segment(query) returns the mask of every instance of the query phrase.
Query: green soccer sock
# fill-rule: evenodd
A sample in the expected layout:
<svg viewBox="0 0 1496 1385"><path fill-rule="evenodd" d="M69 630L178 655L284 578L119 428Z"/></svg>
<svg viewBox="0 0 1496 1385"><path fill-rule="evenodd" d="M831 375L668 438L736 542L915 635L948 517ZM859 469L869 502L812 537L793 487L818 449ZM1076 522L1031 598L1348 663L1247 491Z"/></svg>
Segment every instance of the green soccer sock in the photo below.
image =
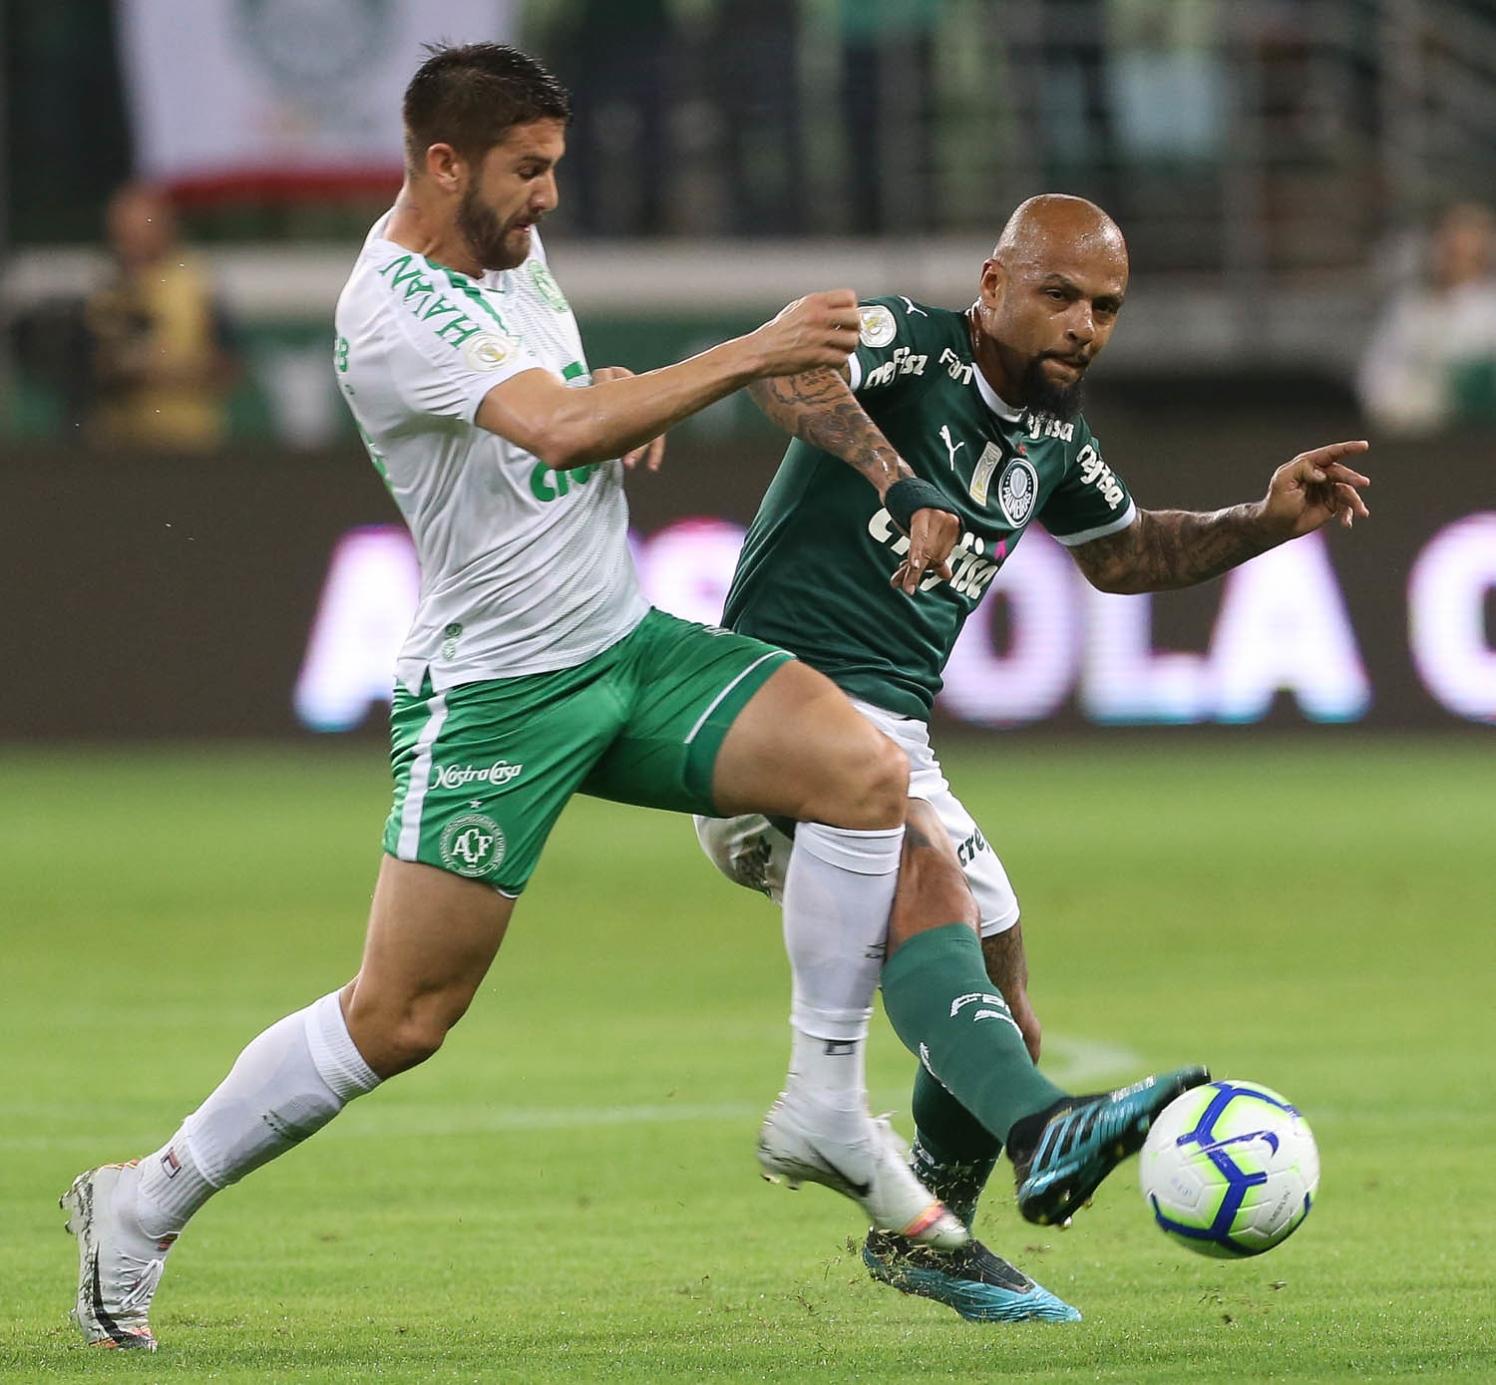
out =
<svg viewBox="0 0 1496 1385"><path fill-rule="evenodd" d="M973 1224L977 1203L1001 1151L1001 1143L938 1082L922 1064L917 1068L912 1100L912 1113L917 1128L911 1156L914 1170L926 1187L968 1227Z"/></svg>
<svg viewBox="0 0 1496 1385"><path fill-rule="evenodd" d="M1067 1095L1041 1075L1031 1060L1021 1034L987 974L978 937L965 924L955 923L924 931L905 941L885 964L882 975L885 1010L899 1038L953 1097L997 1140L1005 1140L1015 1121L1054 1105Z"/></svg>

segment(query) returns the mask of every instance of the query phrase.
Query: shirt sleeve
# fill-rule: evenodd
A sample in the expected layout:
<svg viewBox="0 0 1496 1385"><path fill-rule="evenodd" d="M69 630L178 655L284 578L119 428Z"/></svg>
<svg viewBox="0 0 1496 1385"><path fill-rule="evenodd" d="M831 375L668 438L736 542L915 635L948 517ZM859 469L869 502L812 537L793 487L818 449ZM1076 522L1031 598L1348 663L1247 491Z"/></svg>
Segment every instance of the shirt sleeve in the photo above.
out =
<svg viewBox="0 0 1496 1385"><path fill-rule="evenodd" d="M1067 461L1063 477L1044 505L1039 518L1051 535L1064 546L1075 547L1123 530L1135 522L1137 510L1126 485L1102 458L1100 445L1083 420L1077 420L1075 443L1067 445Z"/></svg>
<svg viewBox="0 0 1496 1385"><path fill-rule="evenodd" d="M500 319L490 318L481 306L471 315L458 308L455 318L445 314L430 320L391 310L388 364L391 376L403 406L414 413L472 423L484 396L497 385L526 371L546 368L521 337Z"/></svg>
<svg viewBox="0 0 1496 1385"><path fill-rule="evenodd" d="M897 296L872 299L859 306L859 345L848 360L849 384L854 394L887 393L914 372L904 366L905 361L920 354L906 306L909 300Z"/></svg>

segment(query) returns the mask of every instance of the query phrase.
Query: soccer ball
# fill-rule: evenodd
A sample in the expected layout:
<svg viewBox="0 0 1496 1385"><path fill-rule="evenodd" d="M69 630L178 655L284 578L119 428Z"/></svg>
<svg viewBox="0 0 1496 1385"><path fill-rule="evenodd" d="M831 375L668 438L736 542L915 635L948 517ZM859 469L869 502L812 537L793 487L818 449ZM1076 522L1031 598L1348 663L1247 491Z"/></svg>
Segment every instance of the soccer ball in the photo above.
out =
<svg viewBox="0 0 1496 1385"><path fill-rule="evenodd" d="M1309 1125L1283 1096L1258 1084L1236 1081L1215 1081L1186 1092L1166 1107L1152 1126L1139 1159L1142 1191L1160 1228L1175 1242L1207 1256L1231 1258L1263 1253L1285 1240L1309 1214L1319 1181L1319 1156Z"/></svg>

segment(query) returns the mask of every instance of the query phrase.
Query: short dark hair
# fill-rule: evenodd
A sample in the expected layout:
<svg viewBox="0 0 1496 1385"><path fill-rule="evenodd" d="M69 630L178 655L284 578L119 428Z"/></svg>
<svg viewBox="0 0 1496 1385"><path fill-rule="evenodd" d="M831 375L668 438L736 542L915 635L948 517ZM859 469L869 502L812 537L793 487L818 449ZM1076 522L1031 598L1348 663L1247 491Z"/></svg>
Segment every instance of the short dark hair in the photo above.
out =
<svg viewBox="0 0 1496 1385"><path fill-rule="evenodd" d="M571 120L570 93L541 63L507 44L484 42L461 45L425 45L428 55L407 86L403 100L407 165L419 171L426 149L436 143L447 143L466 158L477 158L504 139L510 127L540 119Z"/></svg>

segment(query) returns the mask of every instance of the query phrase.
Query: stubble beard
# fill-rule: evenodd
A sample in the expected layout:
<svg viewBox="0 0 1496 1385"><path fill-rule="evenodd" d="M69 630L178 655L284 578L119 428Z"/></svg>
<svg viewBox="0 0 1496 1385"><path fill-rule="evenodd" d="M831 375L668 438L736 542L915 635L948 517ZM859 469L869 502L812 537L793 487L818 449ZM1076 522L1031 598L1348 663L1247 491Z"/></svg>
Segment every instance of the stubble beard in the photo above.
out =
<svg viewBox="0 0 1496 1385"><path fill-rule="evenodd" d="M510 227L500 220L497 214L479 199L474 188L469 188L460 201L457 211L457 225L473 256L485 271L512 269L522 262L523 256L517 259L506 247L506 238Z"/></svg>

